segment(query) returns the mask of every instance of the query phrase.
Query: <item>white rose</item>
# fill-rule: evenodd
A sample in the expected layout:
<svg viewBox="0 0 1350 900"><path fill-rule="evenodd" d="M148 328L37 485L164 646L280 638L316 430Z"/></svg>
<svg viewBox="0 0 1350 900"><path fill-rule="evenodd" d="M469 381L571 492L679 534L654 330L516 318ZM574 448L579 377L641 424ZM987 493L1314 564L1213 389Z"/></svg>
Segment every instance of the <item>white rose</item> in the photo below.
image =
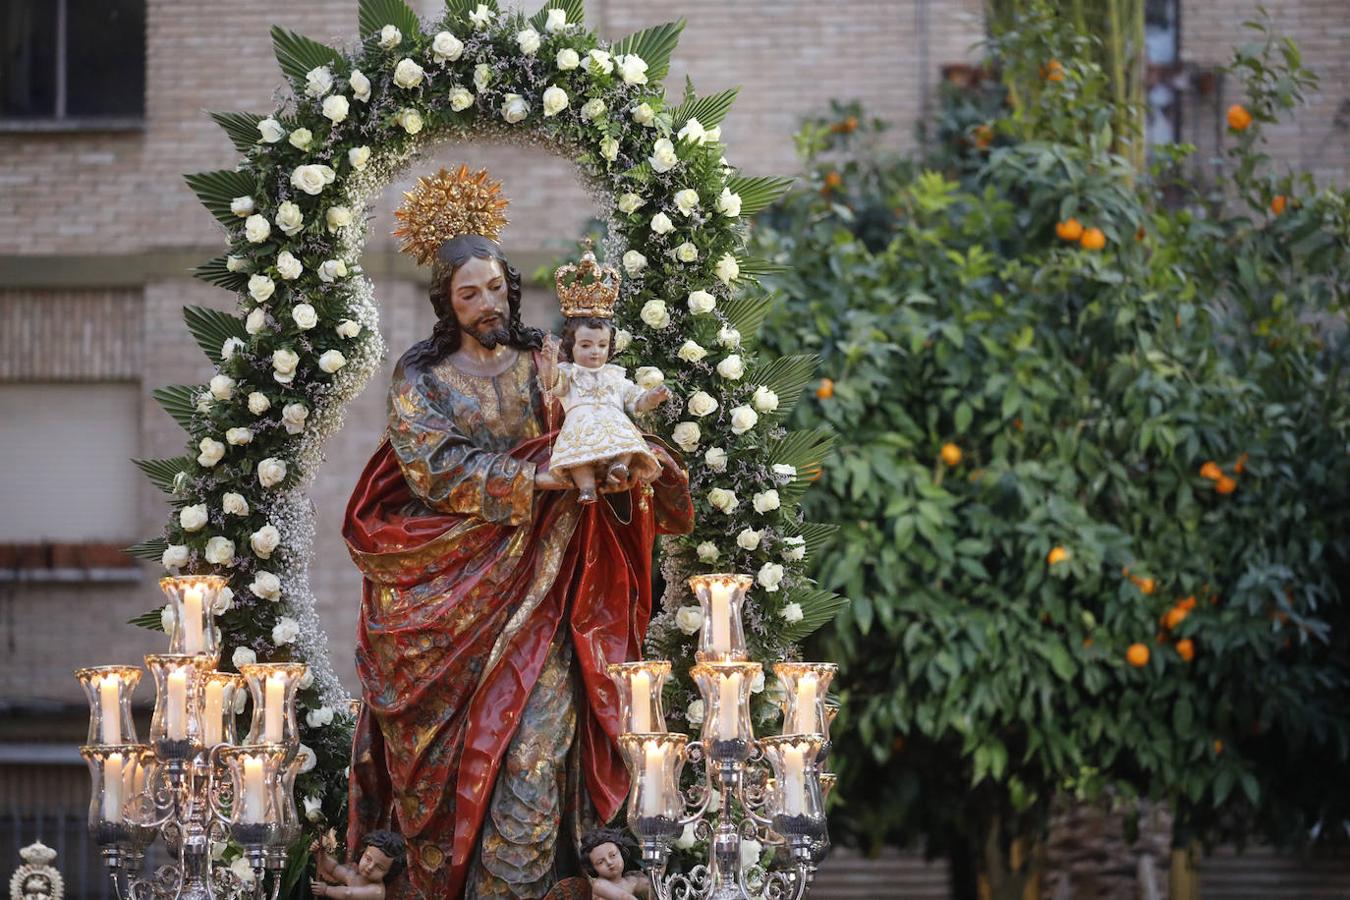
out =
<svg viewBox="0 0 1350 900"><path fill-rule="evenodd" d="M298 354L288 349L283 348L274 351L272 361L274 372L274 378L281 383L288 383L293 379L299 360Z"/></svg>
<svg viewBox="0 0 1350 900"><path fill-rule="evenodd" d="M371 94L371 84L368 78L359 70L354 70L351 74L348 80L350 87L352 88L355 99L361 102L369 102Z"/></svg>
<svg viewBox="0 0 1350 900"><path fill-rule="evenodd" d="M703 614L701 608L696 606L684 606L679 609L675 616L676 625L685 635L692 635L701 629L703 622Z"/></svg>
<svg viewBox="0 0 1350 900"><path fill-rule="evenodd" d="M300 434L304 429L309 412L308 408L302 403L289 403L282 410L282 422L288 434Z"/></svg>
<svg viewBox="0 0 1350 900"><path fill-rule="evenodd" d="M752 498L752 504L755 511L761 514L779 509L781 505L780 497L776 489L770 489L766 491L755 493Z"/></svg>
<svg viewBox="0 0 1350 900"><path fill-rule="evenodd" d="M735 328L729 325L723 325L720 329L717 338L718 343L722 346L731 349L739 348L741 341L741 336L739 331Z"/></svg>
<svg viewBox="0 0 1350 900"><path fill-rule="evenodd" d="M541 45L541 36L532 28L527 28L517 33L516 40L519 49L524 55L531 56L535 54L539 49Z"/></svg>
<svg viewBox="0 0 1350 900"><path fill-rule="evenodd" d="M632 338L632 334L624 329L618 329L615 334L614 341L614 349L616 353L620 353L626 350L631 344Z"/></svg>
<svg viewBox="0 0 1350 900"><path fill-rule="evenodd" d="M222 496L222 508L224 513L228 515L245 516L249 514L249 505L246 499L240 494L236 492L228 492Z"/></svg>
<svg viewBox="0 0 1350 900"><path fill-rule="evenodd" d="M716 207L717 211L727 217L732 218L739 216L742 202L739 194L732 193L729 188L724 188L716 203Z"/></svg>
<svg viewBox="0 0 1350 900"><path fill-rule="evenodd" d="M520 94L509 93L503 98L502 117L508 124L515 124L524 120L529 115L530 107Z"/></svg>
<svg viewBox="0 0 1350 900"><path fill-rule="evenodd" d="M657 299L646 301L640 312L640 319L650 327L658 329L666 327L670 322L670 318L665 301Z"/></svg>
<svg viewBox="0 0 1350 900"><path fill-rule="evenodd" d="M178 569L188 564L189 558L189 548L185 545L169 545L162 554L161 559L161 564L166 568Z"/></svg>
<svg viewBox="0 0 1350 900"><path fill-rule="evenodd" d="M249 262L245 258L233 255L229 255L226 259L226 265L227 271L234 273L247 272L249 268Z"/></svg>
<svg viewBox="0 0 1350 900"><path fill-rule="evenodd" d="M734 434L742 434L755 427L758 421L758 414L748 406L739 406L732 410L731 417L732 430Z"/></svg>
<svg viewBox="0 0 1350 900"><path fill-rule="evenodd" d="M235 380L228 375L218 374L211 378L209 385L209 389L212 396L216 399L226 401L232 399L236 385Z"/></svg>
<svg viewBox="0 0 1350 900"><path fill-rule="evenodd" d="M658 212L653 218L650 226L652 231L659 235L664 235L674 230L674 225L666 214L662 212Z"/></svg>
<svg viewBox="0 0 1350 900"><path fill-rule="evenodd" d="M550 117L567 108L570 102L567 93L562 89L556 86L550 86L544 92L542 98L542 109L544 117Z"/></svg>
<svg viewBox="0 0 1350 900"><path fill-rule="evenodd" d="M323 706L318 708L309 710L306 714L306 721L309 727L314 728L320 728L328 725L332 722L334 715L334 711L331 707Z"/></svg>
<svg viewBox="0 0 1350 900"><path fill-rule="evenodd" d="M677 133L677 139L682 140L689 140L702 145L706 141L707 133L701 124L696 118L690 118Z"/></svg>
<svg viewBox="0 0 1350 900"><path fill-rule="evenodd" d="M283 250L278 255L276 262L276 268L279 275L286 280L294 280L302 274L303 268L301 261L288 251Z"/></svg>
<svg viewBox="0 0 1350 900"><path fill-rule="evenodd" d="M738 505L738 501L734 492L721 488L715 488L709 491L707 498L710 505L723 513L728 514L735 510Z"/></svg>
<svg viewBox="0 0 1350 900"><path fill-rule="evenodd" d="M268 457L259 463L257 471L258 480L263 487L268 488L281 483L287 475L287 467L285 462L274 457Z"/></svg>
<svg viewBox="0 0 1350 900"><path fill-rule="evenodd" d="M199 465L209 468L214 466L223 458L225 451L225 444L207 437L201 440L198 445L200 452L197 458Z"/></svg>
<svg viewBox="0 0 1350 900"><path fill-rule="evenodd" d="M198 504L183 508L179 514L179 524L184 531L193 532L201 530L208 523L208 512L205 504Z"/></svg>
<svg viewBox="0 0 1350 900"><path fill-rule="evenodd" d="M420 85L424 77L424 71L420 65L410 58L404 58L395 66L394 81L399 88L410 89Z"/></svg>
<svg viewBox="0 0 1350 900"><path fill-rule="evenodd" d="M690 216L698 209L700 201L698 192L690 187L679 191L675 194L674 200L677 210L686 217Z"/></svg>
<svg viewBox="0 0 1350 900"><path fill-rule="evenodd" d="M643 254L636 250L628 250L622 258L622 263L627 273L631 276L637 275L647 266L647 259Z"/></svg>
<svg viewBox="0 0 1350 900"><path fill-rule="evenodd" d="M485 63L480 63L475 66L473 76L473 80L476 90L480 93L484 91L491 81L492 75L491 67Z"/></svg>
<svg viewBox="0 0 1350 900"><path fill-rule="evenodd" d="M246 318L245 325L246 332L251 335L257 335L264 329L266 321L266 313L263 308L259 307L251 311Z"/></svg>
<svg viewBox="0 0 1350 900"><path fill-rule="evenodd" d="M339 351L331 349L324 352L319 359L319 368L326 373L331 374L335 373L346 365L347 361L344 355Z"/></svg>
<svg viewBox="0 0 1350 900"><path fill-rule="evenodd" d="M294 321L298 328L302 330L307 330L311 329L317 325L318 321L317 313L312 305L305 303L300 303L293 307L291 313Z"/></svg>
<svg viewBox="0 0 1350 900"><path fill-rule="evenodd" d="M672 432L672 439L683 452L690 453L697 449L701 436L700 428L695 422L685 421L676 425Z"/></svg>
<svg viewBox="0 0 1350 900"><path fill-rule="evenodd" d="M779 405L779 399L776 393L766 386L758 386L752 396L752 403L759 412L766 413L770 413L776 411Z"/></svg>
<svg viewBox="0 0 1350 900"><path fill-rule="evenodd" d="M724 448L718 447L712 447L704 455L704 460L709 469L716 473L720 473L726 470L728 462L728 456Z"/></svg>
<svg viewBox="0 0 1350 900"><path fill-rule="evenodd" d="M675 250L675 256L680 262L689 263L697 260L699 256L698 248L692 243L687 241L679 245Z"/></svg>
<svg viewBox="0 0 1350 900"><path fill-rule="evenodd" d="M569 71L577 68L580 63L580 58L576 51L570 48L564 48L557 53L556 60L557 69L564 71Z"/></svg>
<svg viewBox="0 0 1350 900"><path fill-rule="evenodd" d="M722 256L717 262L714 270L717 277L725 284L732 284L738 277L740 272L738 263L732 254L728 253Z"/></svg>
<svg viewBox="0 0 1350 900"><path fill-rule="evenodd" d="M446 30L437 33L433 39L432 46L433 57L437 63L453 62L461 57L464 47L463 43L454 35Z"/></svg>
<svg viewBox="0 0 1350 900"><path fill-rule="evenodd" d="M674 845L677 849L686 850L691 849L695 844L697 840L695 826L692 822L685 825L679 837L675 840Z"/></svg>
<svg viewBox="0 0 1350 900"><path fill-rule="evenodd" d="M732 354L721 360L717 365L716 369L719 375L728 380L738 380L744 376L745 372L745 367L741 356L737 354Z"/></svg>
<svg viewBox="0 0 1350 900"><path fill-rule="evenodd" d="M545 25L545 31L550 34L555 34L565 29L567 24L566 10L554 7L548 10Z"/></svg>
<svg viewBox="0 0 1350 900"><path fill-rule="evenodd" d="M789 623L795 623L803 620L803 611L799 602L793 602L786 605L779 613L785 621Z"/></svg>
<svg viewBox="0 0 1350 900"><path fill-rule="evenodd" d="M420 132L423 127L423 120L420 114L417 110L409 108L404 108L397 113L395 117L396 123L405 130L407 134L414 135Z"/></svg>
<svg viewBox="0 0 1350 900"><path fill-rule="evenodd" d="M367 146L361 146L349 149L348 156L349 162L356 171L363 171L367 164L371 156L371 149Z"/></svg>
<svg viewBox="0 0 1350 900"><path fill-rule="evenodd" d="M250 547L259 558L269 559L280 543L281 536L279 530L270 523L250 535Z"/></svg>
<svg viewBox="0 0 1350 900"><path fill-rule="evenodd" d="M245 218L254 213L255 207L254 199L250 196L240 196L232 199L230 208L233 213L241 218Z"/></svg>
<svg viewBox="0 0 1350 900"><path fill-rule="evenodd" d="M764 532L747 528L741 531L737 537L737 542L740 547L746 550L751 551L756 550L760 545Z"/></svg>
<svg viewBox="0 0 1350 900"><path fill-rule="evenodd" d="M391 49L399 45L402 39L402 33L397 27L391 24L385 24L380 31L379 46L384 49Z"/></svg>
<svg viewBox="0 0 1350 900"><path fill-rule="evenodd" d="M213 615L218 616L222 615L230 610L233 606L234 591L228 587L222 587L216 595L215 599L211 606L211 611Z"/></svg>
<svg viewBox="0 0 1350 900"><path fill-rule="evenodd" d="M338 279L347 275L348 271L343 260L339 259L331 259L323 262L318 269L318 273L320 280L326 283L331 283Z"/></svg>
<svg viewBox="0 0 1350 900"><path fill-rule="evenodd" d="M305 91L308 96L316 98L323 97L330 92L333 86L333 73L327 65L310 69L306 75L306 86Z"/></svg>
<svg viewBox="0 0 1350 900"><path fill-rule="evenodd" d="M618 156L620 145L617 139L607 135L601 139L599 148L601 157L606 160L612 162L616 160Z"/></svg>
<svg viewBox="0 0 1350 900"><path fill-rule="evenodd" d="M316 753L309 747L300 743L297 756L299 761L298 773L303 774L313 770L317 765L318 762Z"/></svg>
<svg viewBox="0 0 1350 900"><path fill-rule="evenodd" d="M254 436L253 432L249 428L243 427L231 427L226 432L226 440L230 445L237 446L241 446L250 444Z"/></svg>
<svg viewBox="0 0 1350 900"><path fill-rule="evenodd" d="M302 800L305 817L309 822L317 824L323 822L322 807L322 802L321 798L311 795L306 795Z"/></svg>
<svg viewBox="0 0 1350 900"><path fill-rule="evenodd" d="M649 65L640 57L635 54L626 54L615 59L621 76L625 84L644 84L648 81L646 73Z"/></svg>
<svg viewBox="0 0 1350 900"><path fill-rule="evenodd" d="M717 547L711 542L706 541L699 544L696 549L696 553L701 561L707 563L715 562L718 558L720 553Z"/></svg>
<svg viewBox="0 0 1350 900"><path fill-rule="evenodd" d="M677 352L677 356L682 360L693 363L698 362L707 356L707 350L691 339L684 342Z"/></svg>
<svg viewBox="0 0 1350 900"><path fill-rule="evenodd" d="M286 132L278 120L272 117L268 117L258 122L257 127L261 135L259 143L276 143L281 141L285 136Z"/></svg>
<svg viewBox="0 0 1350 900"><path fill-rule="evenodd" d="M607 108L605 102L599 98L594 98L586 102L582 107L580 112L583 120L590 121L597 119L605 113Z"/></svg>
<svg viewBox="0 0 1350 900"><path fill-rule="evenodd" d="M706 129L703 143L716 142L720 141L721 134L720 125ZM725 167L726 163L724 156L720 163Z"/></svg>
<svg viewBox="0 0 1350 900"><path fill-rule="evenodd" d="M710 313L716 308L716 298L709 293L703 290L695 290L688 295L687 304L692 314L701 315Z"/></svg>
<svg viewBox="0 0 1350 900"><path fill-rule="evenodd" d="M209 392L201 392L197 397L195 404L196 410L200 413L205 414L209 413L213 406L214 400Z"/></svg>
<svg viewBox="0 0 1350 900"><path fill-rule="evenodd" d="M335 124L341 123L348 117L350 109L349 102L346 97L340 94L336 94L325 98L322 104L322 115L327 118Z"/></svg>
<svg viewBox="0 0 1350 900"><path fill-rule="evenodd" d="M267 411L271 405L269 398L263 393L254 391L248 395L248 407L251 413L255 415L261 415Z"/></svg>
<svg viewBox="0 0 1350 900"><path fill-rule="evenodd" d="M645 127L649 127L654 124L656 117L655 110L646 102L642 102L635 107L632 111L631 116L634 122Z"/></svg>
<svg viewBox="0 0 1350 900"><path fill-rule="evenodd" d="M757 694L763 692L765 685L765 677L762 667L756 674L752 680L750 690L752 694Z"/></svg>
<svg viewBox="0 0 1350 900"><path fill-rule="evenodd" d="M804 538L799 536L785 538L782 542L783 546L782 554L785 560L794 561L799 561L804 558L806 550Z"/></svg>
<svg viewBox="0 0 1350 900"><path fill-rule="evenodd" d="M756 840L747 838L742 840L740 847L740 856L741 868L744 870L758 864L762 853L762 846L760 842Z"/></svg>
<svg viewBox="0 0 1350 900"><path fill-rule="evenodd" d="M686 709L686 717L690 724L699 724L703 722L705 713L703 700L699 699L691 702Z"/></svg>
<svg viewBox="0 0 1350 900"><path fill-rule="evenodd" d="M614 65L610 52L598 49L594 49L588 52L587 69L593 75L607 75L613 72Z"/></svg>
<svg viewBox="0 0 1350 900"><path fill-rule="evenodd" d="M222 566L229 566L233 564L235 549L234 543L223 536L213 536L208 541L204 550L204 559L213 565Z"/></svg>
<svg viewBox="0 0 1350 900"><path fill-rule="evenodd" d="M244 232L247 240L252 243L262 243L270 236L271 228L266 219L261 214L253 214L246 219Z"/></svg>
<svg viewBox="0 0 1350 900"><path fill-rule="evenodd" d="M771 470L778 479L783 482L790 481L796 477L797 473L796 467L788 464L775 464L771 466Z"/></svg>
<svg viewBox="0 0 1350 900"><path fill-rule="evenodd" d="M658 368L650 366L644 366L637 369L634 375L634 380L637 385L645 390L649 390L665 383L665 378L663 372Z"/></svg>
<svg viewBox="0 0 1350 900"><path fill-rule="evenodd" d="M449 93L449 101L452 110L457 112L462 111L473 105L475 99L473 94L465 88L461 86L455 86Z"/></svg>
<svg viewBox="0 0 1350 900"><path fill-rule="evenodd" d="M268 275L254 274L248 279L248 293L257 303L263 303L271 297L275 290L275 282Z"/></svg>
<svg viewBox="0 0 1350 900"><path fill-rule="evenodd" d="M271 633L273 643L281 646L292 643L300 633L299 624L294 618L282 616L274 626Z"/></svg>
<svg viewBox="0 0 1350 900"><path fill-rule="evenodd" d="M312 668L307 667L298 680L297 685L300 690L307 690L313 685L313 672Z"/></svg>
<svg viewBox="0 0 1350 900"><path fill-rule="evenodd" d="M486 28L493 18L495 14L491 9L484 4L480 3L476 7L474 11L469 14L469 18L476 29L481 29Z"/></svg>
<svg viewBox="0 0 1350 900"><path fill-rule="evenodd" d="M353 320L349 319L345 319L336 326L335 331L338 336L347 339L351 339L359 336L361 329L361 325Z"/></svg>
<svg viewBox="0 0 1350 900"><path fill-rule="evenodd" d="M264 571L260 571L255 574L253 582L249 586L250 592L261 599L276 602L281 598L281 582L277 575Z"/></svg>
<svg viewBox="0 0 1350 900"><path fill-rule="evenodd" d="M231 660L236 669L244 665L250 665L256 663L256 653L250 648L241 646L236 648L233 652Z"/></svg>
<svg viewBox="0 0 1350 900"><path fill-rule="evenodd" d="M330 233L334 233L340 228L350 226L353 222L353 214L347 206L337 205L329 208L326 212L326 220L327 228Z"/></svg>
<svg viewBox="0 0 1350 900"><path fill-rule="evenodd" d="M309 129L301 127L292 131L288 139L289 144L299 150L306 151L311 147L313 140L313 134Z"/></svg>
<svg viewBox="0 0 1350 900"><path fill-rule="evenodd" d="M678 164L679 159L673 143L668 139L662 138L657 140L653 146L653 154L649 158L653 170L658 173L664 173L671 170Z"/></svg>
<svg viewBox="0 0 1350 900"><path fill-rule="evenodd" d="M246 856L240 856L233 860L228 867L230 871L239 882L246 887L251 888L254 882L256 877L250 862Z"/></svg>
<svg viewBox="0 0 1350 900"><path fill-rule="evenodd" d="M778 563L765 563L757 573L757 583L768 592L778 592L784 576L784 567Z"/></svg>
<svg viewBox="0 0 1350 900"><path fill-rule="evenodd" d="M312 196L318 195L333 180L325 176L325 171L328 167L317 164L305 164L297 167L293 170L290 181L292 186Z"/></svg>
<svg viewBox="0 0 1350 900"><path fill-rule="evenodd" d="M646 201L635 193L629 192L622 195L619 199L617 205L619 210L626 214L631 214L646 204Z"/></svg>

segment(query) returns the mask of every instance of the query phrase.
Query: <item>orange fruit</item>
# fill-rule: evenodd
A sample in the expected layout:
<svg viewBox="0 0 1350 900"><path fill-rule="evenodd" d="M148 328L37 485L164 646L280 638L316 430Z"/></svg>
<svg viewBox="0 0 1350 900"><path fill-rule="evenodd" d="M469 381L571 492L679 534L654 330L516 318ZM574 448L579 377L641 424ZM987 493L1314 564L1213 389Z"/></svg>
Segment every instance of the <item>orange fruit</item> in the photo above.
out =
<svg viewBox="0 0 1350 900"><path fill-rule="evenodd" d="M1145 227L1141 225L1136 229L1135 238L1137 242L1142 242L1145 238L1147 234Z"/></svg>
<svg viewBox="0 0 1350 900"><path fill-rule="evenodd" d="M1082 645L1083 647L1087 648L1092 646L1095 640L1090 636L1083 638Z"/></svg>
<svg viewBox="0 0 1350 900"><path fill-rule="evenodd" d="M1287 198L1283 195L1276 195L1271 199L1270 208L1273 214L1279 216L1285 212L1287 205Z"/></svg>
<svg viewBox="0 0 1350 900"><path fill-rule="evenodd" d="M1233 479L1223 475L1216 483L1216 490L1219 494L1226 495L1232 494L1237 489L1237 482Z"/></svg>
<svg viewBox="0 0 1350 900"><path fill-rule="evenodd" d="M1240 132L1245 131L1252 123L1253 119L1250 113L1240 104L1233 104L1228 109L1226 113L1226 118L1229 128L1235 131Z"/></svg>
<svg viewBox="0 0 1350 900"><path fill-rule="evenodd" d="M1140 643L1134 643L1127 649L1126 658L1129 664L1137 668L1147 665L1150 655L1150 651L1146 644Z"/></svg>
<svg viewBox="0 0 1350 900"><path fill-rule="evenodd" d="M1217 481L1225 476L1220 467L1213 461L1211 460L1206 462L1200 467L1199 474L1203 477L1210 480Z"/></svg>
<svg viewBox="0 0 1350 900"><path fill-rule="evenodd" d="M1056 224L1056 233L1059 238L1066 241L1077 241L1082 235L1084 230L1082 225L1076 218L1071 218Z"/></svg>
<svg viewBox="0 0 1350 900"><path fill-rule="evenodd" d="M1047 556L1047 563L1052 566L1064 561L1070 557L1069 551L1062 546L1055 546L1049 552Z"/></svg>
<svg viewBox="0 0 1350 900"><path fill-rule="evenodd" d="M1176 643L1175 648L1183 661L1190 663L1193 659L1195 654L1194 644L1191 639L1182 639Z"/></svg>
<svg viewBox="0 0 1350 900"><path fill-rule="evenodd" d="M1085 249L1093 251L1100 250L1105 247L1107 242L1106 237L1100 229L1094 227L1084 230L1079 240L1081 246Z"/></svg>
<svg viewBox="0 0 1350 900"><path fill-rule="evenodd" d="M1057 82L1063 80L1064 75L1064 71L1062 63L1056 59L1051 59L1043 69L1043 75L1046 80Z"/></svg>
<svg viewBox="0 0 1350 900"><path fill-rule="evenodd" d="M820 383L816 391L817 398L822 399L831 399L834 395L834 383L832 379L828 378L822 378Z"/></svg>
<svg viewBox="0 0 1350 900"><path fill-rule="evenodd" d="M835 133L850 133L856 130L858 126L858 121L856 116L850 115L844 119L831 125L831 131Z"/></svg>
<svg viewBox="0 0 1350 900"><path fill-rule="evenodd" d="M1194 609L1197 604L1197 601L1194 595L1191 595L1178 602L1177 607L1183 610L1189 611Z"/></svg>
<svg viewBox="0 0 1350 900"><path fill-rule="evenodd" d="M1218 738L1213 741L1213 749L1215 754L1220 756L1224 751L1224 742Z"/></svg>
<svg viewBox="0 0 1350 900"><path fill-rule="evenodd" d="M1163 624L1168 630L1172 630L1184 620L1188 616L1188 611L1177 606L1168 610L1164 617Z"/></svg>
<svg viewBox="0 0 1350 900"><path fill-rule="evenodd" d="M962 451L956 444L949 442L943 445L940 451L940 455L943 462L948 466L956 466L961 462L962 456Z"/></svg>
<svg viewBox="0 0 1350 900"><path fill-rule="evenodd" d="M893 741L893 752L903 752L905 748L906 744L905 738L902 736L896 736Z"/></svg>
<svg viewBox="0 0 1350 900"><path fill-rule="evenodd" d="M824 186L825 190L832 190L841 186L843 182L842 175L836 171L832 171L827 173L824 179Z"/></svg>
<svg viewBox="0 0 1350 900"><path fill-rule="evenodd" d="M1156 583L1154 579L1150 577L1142 578L1132 579L1141 592L1147 595L1153 594L1156 588Z"/></svg>
<svg viewBox="0 0 1350 900"><path fill-rule="evenodd" d="M1249 458L1249 454L1244 452L1238 457L1233 466L1234 472L1237 474L1243 474L1245 470L1245 466Z"/></svg>
<svg viewBox="0 0 1350 900"><path fill-rule="evenodd" d="M992 127L987 124L981 124L974 129L974 143L980 149L987 149L991 144L994 136Z"/></svg>

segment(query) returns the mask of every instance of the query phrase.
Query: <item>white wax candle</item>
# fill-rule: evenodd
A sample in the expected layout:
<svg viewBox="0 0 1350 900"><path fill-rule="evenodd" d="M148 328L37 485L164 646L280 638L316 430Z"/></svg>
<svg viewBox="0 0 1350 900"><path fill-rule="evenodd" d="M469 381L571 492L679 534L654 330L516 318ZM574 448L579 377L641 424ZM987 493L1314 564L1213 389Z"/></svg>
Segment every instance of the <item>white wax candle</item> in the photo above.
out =
<svg viewBox="0 0 1350 900"><path fill-rule="evenodd" d="M244 790L241 821L245 823L259 824L264 822L264 795L265 788L263 759L255 757L245 757L243 762L244 770Z"/></svg>
<svg viewBox="0 0 1350 900"><path fill-rule="evenodd" d="M102 744L122 744L120 708L120 677L115 674L109 674L100 679L100 706L101 716L100 737Z"/></svg>
<svg viewBox="0 0 1350 900"><path fill-rule="evenodd" d="M711 607L711 628L712 648L715 653L728 654L731 650L731 602L733 591L730 585L718 583L709 584Z"/></svg>
<svg viewBox="0 0 1350 900"><path fill-rule="evenodd" d="M635 733L649 733L652 727L651 718L651 678L648 672L640 671L632 675L631 682L632 705L631 724L631 731Z"/></svg>
<svg viewBox="0 0 1350 900"><path fill-rule="evenodd" d="M208 681L205 686L204 697L203 728L203 743L208 749L222 742L223 729L222 724L224 684L218 681Z"/></svg>
<svg viewBox="0 0 1350 900"><path fill-rule="evenodd" d="M805 750L797 747L789 746L783 749L783 788L784 814L790 816L803 815L805 805Z"/></svg>
<svg viewBox="0 0 1350 900"><path fill-rule="evenodd" d="M641 775L642 793L641 816L660 816L664 811L665 804L664 789L665 785L663 776L666 748L662 745L655 742L649 742L644 745L645 749L643 770Z"/></svg>
<svg viewBox="0 0 1350 900"><path fill-rule="evenodd" d="M285 707L285 696L286 678L282 673L270 675L266 682L264 705L264 741L268 743L281 743L283 739L283 723Z"/></svg>
<svg viewBox="0 0 1350 900"><path fill-rule="evenodd" d="M184 610L183 618L184 638L183 652L190 654L202 653L205 649L203 615L203 594L200 588L190 587L185 590L183 602Z"/></svg>
<svg viewBox="0 0 1350 900"><path fill-rule="evenodd" d="M112 753L105 760L103 771L104 778L102 804L102 818L111 823L122 823L123 771L123 756L119 753Z"/></svg>
<svg viewBox="0 0 1350 900"><path fill-rule="evenodd" d="M718 678L719 702L715 736L720 740L733 740L739 737L739 702L742 677L739 673L731 673Z"/></svg>
<svg viewBox="0 0 1350 900"><path fill-rule="evenodd" d="M803 734L816 733L820 732L817 714L817 695L818 677L813 673L808 673L801 676L797 683L797 695L795 733Z"/></svg>
<svg viewBox="0 0 1350 900"><path fill-rule="evenodd" d="M184 740L187 736L186 722L187 716L187 670L179 669L169 673L167 680L166 731L169 740Z"/></svg>

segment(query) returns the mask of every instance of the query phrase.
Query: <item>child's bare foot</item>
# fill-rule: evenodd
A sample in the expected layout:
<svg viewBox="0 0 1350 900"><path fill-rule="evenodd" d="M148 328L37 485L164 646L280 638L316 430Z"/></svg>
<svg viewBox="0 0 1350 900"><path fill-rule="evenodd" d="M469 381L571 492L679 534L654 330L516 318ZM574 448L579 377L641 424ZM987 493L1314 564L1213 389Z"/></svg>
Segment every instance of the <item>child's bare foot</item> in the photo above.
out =
<svg viewBox="0 0 1350 900"><path fill-rule="evenodd" d="M580 488L578 494L578 499L581 504L586 505L595 503L598 499L598 495L594 487L588 488Z"/></svg>
<svg viewBox="0 0 1350 900"><path fill-rule="evenodd" d="M616 461L609 466L607 476L607 480L613 484L621 484L628 480L630 474L628 465L621 461Z"/></svg>

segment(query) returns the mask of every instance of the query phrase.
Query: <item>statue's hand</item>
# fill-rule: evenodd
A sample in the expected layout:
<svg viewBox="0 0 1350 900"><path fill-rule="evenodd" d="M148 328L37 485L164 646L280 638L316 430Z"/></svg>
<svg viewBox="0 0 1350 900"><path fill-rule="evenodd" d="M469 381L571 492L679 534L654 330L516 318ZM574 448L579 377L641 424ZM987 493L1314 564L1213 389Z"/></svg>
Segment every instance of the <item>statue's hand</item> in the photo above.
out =
<svg viewBox="0 0 1350 900"><path fill-rule="evenodd" d="M567 478L550 470L537 471L534 482L536 490L570 490L573 486L572 482Z"/></svg>

